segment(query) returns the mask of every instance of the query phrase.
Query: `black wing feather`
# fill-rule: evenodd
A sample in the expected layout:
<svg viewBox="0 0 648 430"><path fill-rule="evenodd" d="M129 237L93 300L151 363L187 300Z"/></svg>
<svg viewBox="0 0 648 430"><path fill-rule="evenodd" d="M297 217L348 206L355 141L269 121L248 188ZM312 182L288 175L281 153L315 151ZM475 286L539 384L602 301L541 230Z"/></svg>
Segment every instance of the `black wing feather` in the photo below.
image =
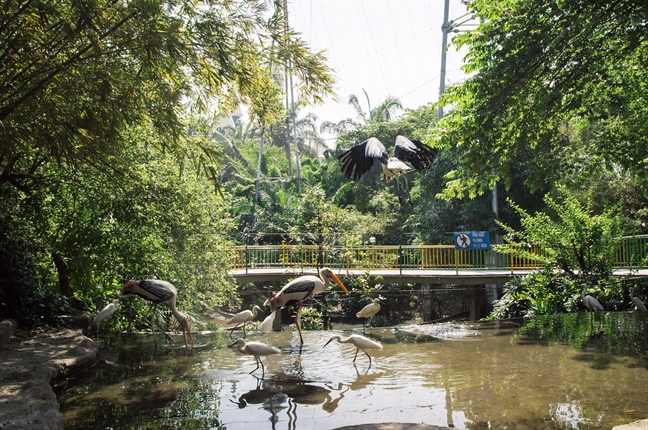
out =
<svg viewBox="0 0 648 430"><path fill-rule="evenodd" d="M372 137L364 142L354 146L337 157L342 163L341 171L350 179L353 175L353 180L357 180L371 169L375 159L380 160L383 164L387 164L388 154L383 144L376 138Z"/></svg>
<svg viewBox="0 0 648 430"><path fill-rule="evenodd" d="M411 140L403 136L398 135L396 139L396 144L394 152L394 156L404 162L408 162L417 170L421 172L428 171L437 154L437 151L424 145L419 140Z"/></svg>

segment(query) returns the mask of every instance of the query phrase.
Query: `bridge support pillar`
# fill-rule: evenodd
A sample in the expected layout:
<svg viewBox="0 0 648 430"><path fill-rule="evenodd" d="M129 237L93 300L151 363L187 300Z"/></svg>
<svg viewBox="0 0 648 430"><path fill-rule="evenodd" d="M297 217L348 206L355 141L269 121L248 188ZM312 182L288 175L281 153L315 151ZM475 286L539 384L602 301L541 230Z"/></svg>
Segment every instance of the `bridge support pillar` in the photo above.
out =
<svg viewBox="0 0 648 430"><path fill-rule="evenodd" d="M277 309L275 313L276 313L273 323L273 328L272 326L273 331L278 332L282 331L281 310ZM277 293L281 288L281 281L277 280L273 280L273 294Z"/></svg>
<svg viewBox="0 0 648 430"><path fill-rule="evenodd" d="M477 317L476 288L471 286L468 290L469 296L469 317L470 321L476 321Z"/></svg>
<svg viewBox="0 0 648 430"><path fill-rule="evenodd" d="M423 298L423 319L425 322L433 320L432 319L431 293L430 284L422 284Z"/></svg>

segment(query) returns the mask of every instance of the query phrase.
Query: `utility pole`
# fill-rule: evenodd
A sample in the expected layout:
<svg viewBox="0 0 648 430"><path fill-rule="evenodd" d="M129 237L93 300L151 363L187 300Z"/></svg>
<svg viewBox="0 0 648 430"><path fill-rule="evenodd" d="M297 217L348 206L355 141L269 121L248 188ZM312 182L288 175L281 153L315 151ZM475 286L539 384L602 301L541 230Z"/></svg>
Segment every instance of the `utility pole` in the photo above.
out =
<svg viewBox="0 0 648 430"><path fill-rule="evenodd" d="M263 126L261 130L260 145L258 163L256 180L255 191L255 206L258 201L259 188L261 177L260 179L260 174L262 162L263 146L263 142L264 128Z"/></svg>
<svg viewBox="0 0 648 430"><path fill-rule="evenodd" d="M446 55L447 45L448 32L450 31L450 24L448 20L449 16L449 0L445 0L444 7L444 22L442 26L442 40L441 63L440 81L439 94L439 100L445 91L445 85L446 63L447 59ZM438 112L438 117L439 121L443 118L443 107L439 103Z"/></svg>

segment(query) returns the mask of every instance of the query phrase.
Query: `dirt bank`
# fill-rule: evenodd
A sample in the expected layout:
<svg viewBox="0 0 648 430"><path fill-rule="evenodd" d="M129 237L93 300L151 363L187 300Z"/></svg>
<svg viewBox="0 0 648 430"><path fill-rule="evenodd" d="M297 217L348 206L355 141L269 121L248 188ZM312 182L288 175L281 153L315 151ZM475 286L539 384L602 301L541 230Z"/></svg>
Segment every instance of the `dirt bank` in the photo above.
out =
<svg viewBox="0 0 648 430"><path fill-rule="evenodd" d="M91 365L98 357L99 347L97 343L84 336L80 330L70 330L34 331L18 330L9 341L0 345L0 429L28 429L33 430L48 429L63 429L63 420L57 400L51 385L55 380L66 376Z"/></svg>

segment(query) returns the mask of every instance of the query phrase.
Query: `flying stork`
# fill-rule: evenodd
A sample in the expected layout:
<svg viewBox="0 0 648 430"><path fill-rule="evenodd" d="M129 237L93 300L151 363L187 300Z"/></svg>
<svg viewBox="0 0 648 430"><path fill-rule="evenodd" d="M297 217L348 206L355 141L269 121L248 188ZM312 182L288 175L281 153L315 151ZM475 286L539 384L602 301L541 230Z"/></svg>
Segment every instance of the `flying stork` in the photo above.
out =
<svg viewBox="0 0 648 430"><path fill-rule="evenodd" d="M342 163L342 172L350 179L357 180L372 168L374 160L380 160L383 166L383 181L388 181L398 173L413 169L407 163L411 164L415 170L422 172L427 171L436 156L436 151L424 145L419 140L411 140L406 137L398 135L395 143L394 156L390 157L384 145L377 138L372 137L342 153L338 158Z"/></svg>
<svg viewBox="0 0 648 430"><path fill-rule="evenodd" d="M348 296L349 292L346 288L333 272L328 268L322 268L319 272L319 276L311 275L305 275L297 278L285 285L275 296L264 303L264 306L270 306L271 313L283 307L291 301L298 301L298 305L295 320L299 334L302 346L304 343L301 331L300 314L304 299L309 299L327 290L329 285L329 281L332 280L338 284L345 292Z"/></svg>
<svg viewBox="0 0 648 430"><path fill-rule="evenodd" d="M188 346L187 335L188 334L193 347L194 343L187 317L176 309L177 292L176 288L170 283L162 280L149 280L132 281L124 286L119 294L120 297L135 296L139 296L150 302L154 305L154 311L151 320L151 327L155 342L155 325L154 323L156 306L161 303L168 303L172 312L182 327L186 346Z"/></svg>

